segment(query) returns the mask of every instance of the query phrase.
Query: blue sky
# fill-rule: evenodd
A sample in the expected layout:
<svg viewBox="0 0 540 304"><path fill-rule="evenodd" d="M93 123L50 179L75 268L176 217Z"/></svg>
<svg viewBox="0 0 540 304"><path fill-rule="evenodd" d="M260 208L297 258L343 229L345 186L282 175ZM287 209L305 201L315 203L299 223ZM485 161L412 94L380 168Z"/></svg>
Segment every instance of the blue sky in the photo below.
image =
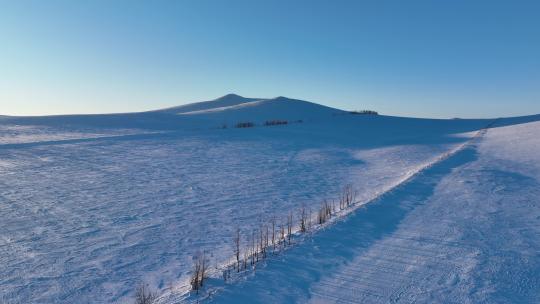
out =
<svg viewBox="0 0 540 304"><path fill-rule="evenodd" d="M288 96L346 109L374 109L385 114L422 117L492 117L540 113L540 1L177 1L0 1L0 114L21 115L122 112L147 110L212 99L231 92L250 97Z"/></svg>

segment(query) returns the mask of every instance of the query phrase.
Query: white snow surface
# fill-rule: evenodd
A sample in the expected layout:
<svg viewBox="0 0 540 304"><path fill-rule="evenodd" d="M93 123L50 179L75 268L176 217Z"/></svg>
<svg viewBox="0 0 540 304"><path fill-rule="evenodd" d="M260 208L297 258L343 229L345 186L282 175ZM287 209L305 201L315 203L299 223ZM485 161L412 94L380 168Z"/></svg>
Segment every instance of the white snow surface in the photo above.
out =
<svg viewBox="0 0 540 304"><path fill-rule="evenodd" d="M351 182L359 194L358 199L365 203L468 140L491 120L436 120L348 114L339 110L292 99L246 99L235 95L226 97L226 102L144 113L37 117L0 117L0 299L10 303L132 303L135 287L142 281L162 294L161 302L170 303L193 300L185 293L194 255L205 250L213 268L231 260L233 253L233 231L238 227L245 233L275 215L279 221L303 204L316 209L324 199L335 199L344 185ZM339 291L345 302L371 292L383 297L370 300L384 303L400 287L402 298L445 300L445 295L484 300L497 295L497 271L516 272L512 279L524 280L517 291L525 300L536 299L530 287L538 287L538 278L521 272L538 270L538 218L537 205L538 158L525 150L538 151L538 122L494 129L473 148L467 148L470 160L460 162L458 166L424 174L407 183L403 190L418 184L421 193L405 190L396 204L384 203L396 193L370 204L271 260L253 274L231 285L210 284L207 291L219 291L210 300L220 302L250 300L289 302L326 301L335 299L338 278L354 274L352 298ZM217 129L224 122L231 124L248 120L258 123L257 127L244 129ZM405 278L425 280L408 289L388 267L405 267L398 272ZM259 124L269 119L302 120L288 125L265 127ZM527 179L501 174L511 185L499 181L497 173L484 170L489 165L495 170L512 171ZM379 219L369 211L379 207L400 219ZM363 288L390 279L384 292ZM539 119L530 117L515 120L499 120L499 125L520 123ZM479 268L484 274L462 278L468 270ZM439 290L426 295L433 282L441 282ZM498 261L486 257L498 254L488 250L504 250ZM511 208L504 203L519 192ZM526 267L505 268L510 261ZM334 237L344 230L350 239ZM476 203L498 201L479 208ZM470 232L476 220L480 228ZM324 243L334 241L329 251ZM493 243L482 243L487 235ZM414 257L414 262L399 264ZM494 231L504 236L491 236Z"/></svg>
<svg viewBox="0 0 540 304"><path fill-rule="evenodd" d="M46 142L72 140L90 139L103 137L128 135L135 134L148 133L144 130L132 129L110 129L106 130L98 129L87 129L89 128L81 129L73 128L69 129L46 126L28 125L6 124L0 124L0 145L19 144L29 144L41 142Z"/></svg>

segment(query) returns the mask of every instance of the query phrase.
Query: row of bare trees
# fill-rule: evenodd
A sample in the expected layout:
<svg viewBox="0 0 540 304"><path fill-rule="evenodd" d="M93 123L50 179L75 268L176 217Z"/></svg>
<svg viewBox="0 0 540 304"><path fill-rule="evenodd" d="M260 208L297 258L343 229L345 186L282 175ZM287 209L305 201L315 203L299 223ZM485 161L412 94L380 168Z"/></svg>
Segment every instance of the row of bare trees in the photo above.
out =
<svg viewBox="0 0 540 304"><path fill-rule="evenodd" d="M267 258L269 252L273 254L292 244L293 231L295 218L291 210L283 221L278 222L276 216L272 216L270 220L261 222L259 226L243 236L240 228L236 228L233 238L234 246L234 262L227 266L223 272L223 279L226 280L231 277L231 272L234 271L238 272L247 270L250 267L254 268L259 261ZM317 210L315 218L313 218L311 208L306 208L305 204L302 204L298 211L296 218L297 222L297 231L300 233L308 233L313 227L314 223L320 225L324 224L336 214L337 210L335 201L324 200ZM208 260L204 252L195 256L193 260L193 269L190 280L191 290L198 293L206 279L208 274ZM339 196L339 211L343 210L355 204L356 192L349 183L342 190ZM149 304L153 302L157 295L151 292L145 285L141 285L137 290L135 304Z"/></svg>
<svg viewBox="0 0 540 304"><path fill-rule="evenodd" d="M224 279L229 278L231 269L239 272L248 269L248 266L254 267L261 260L266 258L270 249L272 254L278 252L292 243L294 223L295 218L292 211L287 214L286 219L278 223L276 217L272 216L268 222L261 224L243 237L240 228L236 228L233 239L234 245L234 254L235 260L224 273ZM296 218L297 222L297 231L300 233L306 233L310 231L315 223L321 225L327 222L332 216L336 214L337 210L335 201L324 200L317 211L315 219L313 218L311 208L306 208L305 203L300 207ZM343 210L350 207L355 204L356 192L349 183L342 190L339 196L339 209ZM242 243L246 244L245 245L242 253Z"/></svg>
<svg viewBox="0 0 540 304"><path fill-rule="evenodd" d="M291 210L283 221L278 222L275 216L272 216L269 221L261 224L243 237L240 228L236 228L233 238L234 246L234 263L226 267L223 273L223 279L226 280L231 277L231 271L239 272L255 266L261 260L266 259L269 253L275 254L277 252L292 244L294 222L295 218ZM311 208L306 208L304 204L298 211L297 219L298 223L297 229L299 233L306 233L312 230L314 224L321 225L325 223L337 213L335 201L324 200L317 210L316 215L314 220ZM198 292L202 287L208 275L208 268L209 262L204 252L195 256L193 260L193 269L190 280L191 290ZM355 204L356 196L356 192L350 184L343 188L339 196L339 210L343 210ZM135 300L135 304L151 304L156 299L156 293L152 292L146 285L141 285L136 289Z"/></svg>
<svg viewBox="0 0 540 304"><path fill-rule="evenodd" d="M248 269L248 266L254 267L258 261L266 258L270 251L274 253L281 248L291 244L291 240L293 228L293 215L291 211L287 216L286 221L278 224L275 215L268 222L260 224L259 227L254 229L243 238L242 237L240 228L236 228L233 239L234 243L234 253L235 261L233 267L237 272ZM242 243L245 243L242 253Z"/></svg>

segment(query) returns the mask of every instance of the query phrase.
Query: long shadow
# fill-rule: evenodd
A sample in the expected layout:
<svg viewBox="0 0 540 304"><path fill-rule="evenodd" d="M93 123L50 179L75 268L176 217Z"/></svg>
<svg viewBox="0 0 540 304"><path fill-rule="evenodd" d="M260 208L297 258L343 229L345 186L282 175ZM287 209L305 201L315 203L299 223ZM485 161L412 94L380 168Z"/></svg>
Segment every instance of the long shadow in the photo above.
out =
<svg viewBox="0 0 540 304"><path fill-rule="evenodd" d="M368 249L378 240L385 238L396 231L401 221L414 209L418 206L424 204L433 193L436 186L443 177L448 174L455 168L477 159L475 147L468 147L446 160L428 169L411 180L375 201L357 210L353 214L318 233L284 253L268 260L266 266L256 270L247 280L226 286L209 300L216 303L295 303L307 300L310 296L310 286L320 280L322 276L330 274L342 265L350 262L357 256Z"/></svg>
<svg viewBox="0 0 540 304"><path fill-rule="evenodd" d="M133 128L154 131L165 131L177 134L176 138L183 136L198 135L190 131L202 132L210 139L245 142L267 140L273 140L283 145L293 144L298 147L307 148L319 147L323 145L340 147L365 149L399 145L428 144L447 144L463 142L464 138L455 138L453 134L475 131L485 127L494 119L418 119L377 115L342 115L315 122L309 122L283 127L264 127L260 126L249 130L216 130L220 122L196 117L187 117L157 112L92 115L69 115L30 117L0 117L0 124L11 124L66 128L70 129L85 128L98 129ZM519 124L540 120L540 114L520 117L498 119L497 127ZM32 146L28 144L13 144L4 146L4 148L14 148ZM39 145L70 143L51 141L38 143ZM120 139L137 139L129 136ZM80 139L84 142L91 139ZM76 138L70 141L76 142Z"/></svg>

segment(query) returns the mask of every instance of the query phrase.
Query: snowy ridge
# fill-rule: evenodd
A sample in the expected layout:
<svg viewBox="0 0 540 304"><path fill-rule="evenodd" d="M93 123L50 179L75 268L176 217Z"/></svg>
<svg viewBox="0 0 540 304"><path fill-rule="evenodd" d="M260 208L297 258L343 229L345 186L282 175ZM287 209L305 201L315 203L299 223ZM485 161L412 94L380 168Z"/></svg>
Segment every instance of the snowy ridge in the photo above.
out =
<svg viewBox="0 0 540 304"><path fill-rule="evenodd" d="M179 113L178 115L182 117L198 118L202 120L225 124L231 127L235 124L241 122L252 122L256 124L261 124L268 120L285 120L291 123L305 120L310 121L330 118L334 115L347 113L344 111L317 104L311 102L283 97L278 97L271 99L266 99L258 100L226 106L217 106L200 110Z"/></svg>
<svg viewBox="0 0 540 304"><path fill-rule="evenodd" d="M163 109L154 112L163 112L175 114L180 114L184 113L202 111L217 108L230 107L235 105L246 104L250 103L254 101L265 100L261 98L248 98L244 97L234 94L229 94L210 101L197 102L179 106Z"/></svg>
<svg viewBox="0 0 540 304"><path fill-rule="evenodd" d="M358 209L385 196L437 164L444 161L463 150L484 136L491 127L497 122L496 118L485 127L477 131L470 139L446 152L408 172L400 179L380 190L367 199L355 201L351 206L341 210L337 210L328 221L322 224L314 224L311 229L307 234L300 232L298 227L293 228L293 237L295 241L292 245L293 247L304 242L306 237L309 238L319 230L329 228L337 222L342 220ZM227 271L231 278L227 279L233 283L251 273L252 269L245 270L238 273L235 272L235 261L232 256L229 261L211 269L208 272L208 277L212 279L200 293L195 295L190 291L190 283L186 282L183 284L175 286L157 298L155 303L162 304L170 304L182 302L191 303L198 303L213 296L228 285L220 284L214 285L207 285L213 282L222 280L224 272ZM286 254L290 246L285 248L277 254ZM265 248L272 253L272 245ZM263 264L263 259L259 263Z"/></svg>

